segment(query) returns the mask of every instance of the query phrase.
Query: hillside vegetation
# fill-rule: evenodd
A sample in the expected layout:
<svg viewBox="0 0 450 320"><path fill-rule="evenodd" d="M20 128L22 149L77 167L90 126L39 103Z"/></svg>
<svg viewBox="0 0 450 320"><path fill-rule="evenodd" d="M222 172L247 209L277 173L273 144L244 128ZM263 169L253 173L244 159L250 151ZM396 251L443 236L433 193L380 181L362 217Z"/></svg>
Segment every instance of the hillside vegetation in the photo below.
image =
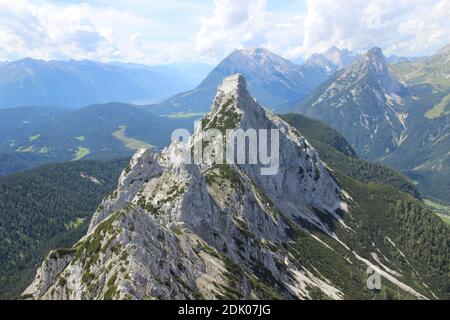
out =
<svg viewBox="0 0 450 320"><path fill-rule="evenodd" d="M36 270L37 266L50 249L66 246L70 246L85 233L92 214L103 198L115 188L120 173L126 165L128 159L105 161L82 161L48 165L43 167L0 178L0 244L0 298L16 298L31 280Z"/></svg>

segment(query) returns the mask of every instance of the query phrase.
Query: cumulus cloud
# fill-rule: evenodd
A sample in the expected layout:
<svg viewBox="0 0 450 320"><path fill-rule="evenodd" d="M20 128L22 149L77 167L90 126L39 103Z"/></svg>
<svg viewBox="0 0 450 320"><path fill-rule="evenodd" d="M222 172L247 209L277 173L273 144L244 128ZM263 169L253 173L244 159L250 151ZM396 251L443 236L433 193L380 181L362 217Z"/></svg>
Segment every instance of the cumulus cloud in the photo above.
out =
<svg viewBox="0 0 450 320"><path fill-rule="evenodd" d="M9 56L27 56L32 55L45 58L64 55L65 52L75 55L83 55L86 51L89 52L97 49L105 38L92 22L91 24L89 17L93 15L91 7L87 5L59 7L44 3L37 5L24 0L15 1L5 0L1 0L0 13L0 50L1 54Z"/></svg>
<svg viewBox="0 0 450 320"><path fill-rule="evenodd" d="M134 0L130 10L125 6L108 6L106 0L104 5L93 5L81 3L61 3L37 0L0 0L0 60L11 60L24 57L31 57L41 59L92 59L104 61L117 60L146 63L161 63L181 60L193 55L195 50L189 42L189 38L178 25L169 19L158 19L147 14L141 14L140 10L145 4L157 6L157 2ZM169 12L162 9L181 10L180 1L168 0L165 7L160 4L157 14L163 15Z"/></svg>
<svg viewBox="0 0 450 320"><path fill-rule="evenodd" d="M74 1L32 0L0 0L0 60L12 60L24 57L47 59L91 59L103 61L120 60L147 64L186 61L204 61L215 62L236 48L261 46L289 58L296 58L325 50L334 45L357 51L363 51L374 46L380 46L387 54L408 55L422 55L432 53L450 41L450 0L444 0L306 0L306 5L302 5L303 1L286 3L275 0L175 0L127 0L105 0L85 1L93 4L85 4Z"/></svg>
<svg viewBox="0 0 450 320"><path fill-rule="evenodd" d="M196 44L198 53L215 56L220 56L229 51L236 48L256 46L261 46L265 44L267 30L269 26L267 22L269 14L266 9L267 0L256 0L252 1L242 0L215 0L215 6L214 13L209 17L205 17L201 18L201 26L196 37Z"/></svg>
<svg viewBox="0 0 450 320"><path fill-rule="evenodd" d="M444 44L450 41L450 1L446 0L371 0L367 1L351 0L332 1L328 0L307 0L308 8L303 25L304 34L302 40L286 49L284 53L289 57L295 57L323 51L334 45L360 51L376 46L382 47L388 53L394 53L402 55L413 55L429 53L430 50L435 50Z"/></svg>
<svg viewBox="0 0 450 320"><path fill-rule="evenodd" d="M220 56L235 48L251 46L264 46L288 58L296 58L324 51L334 45L360 52L375 46L381 47L387 54L412 55L430 54L450 41L450 0L370 0L366 1L356 0L307 0L306 10L302 12L282 11L270 11L265 0L250 1L240 0L216 0L214 13L202 19L200 28L196 37L197 50L202 54Z"/></svg>

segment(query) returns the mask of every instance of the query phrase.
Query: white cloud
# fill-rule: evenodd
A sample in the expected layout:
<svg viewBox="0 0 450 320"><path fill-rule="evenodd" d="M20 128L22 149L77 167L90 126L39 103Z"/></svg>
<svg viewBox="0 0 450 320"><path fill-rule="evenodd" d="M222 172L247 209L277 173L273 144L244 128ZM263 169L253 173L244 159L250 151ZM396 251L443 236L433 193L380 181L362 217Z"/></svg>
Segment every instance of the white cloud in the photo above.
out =
<svg viewBox="0 0 450 320"><path fill-rule="evenodd" d="M288 58L296 58L324 51L334 45L360 52L375 46L381 47L388 54L406 55L410 56L431 54L450 41L450 0L370 0L366 1L356 0L307 0L307 8L305 12L282 11L268 11L267 1L261 0L254 1L236 0L216 0L214 13L208 17L202 18L201 26L196 38L197 50L202 54L221 57L235 48L251 46L263 46Z"/></svg>
<svg viewBox="0 0 450 320"><path fill-rule="evenodd" d="M118 60L150 64L183 61L204 61L215 62L235 48L255 46L265 47L288 58L294 58L325 50L334 45L357 51L362 51L374 46L380 46L387 54L410 55L430 54L450 41L450 0L444 0L307 0L307 6L292 2L287 5L276 0L176 0L94 0L82 0L93 4L83 4L76 1L28 0L0 0L0 60L10 60L26 57L46 59L91 59L105 61Z"/></svg>
<svg viewBox="0 0 450 320"><path fill-rule="evenodd" d="M450 41L450 0L418 0L414 1L404 0L371 0L367 1L353 0L342 0L338 1L326 0L308 0L308 8L303 25L304 35L303 40L285 50L285 55L289 57L295 57L323 51L334 45L351 49L357 51L362 51L375 46L383 48L388 54L393 53L401 55L412 55L429 54Z"/></svg>
<svg viewBox="0 0 450 320"><path fill-rule="evenodd" d="M269 14L266 9L267 0L256 0L252 1L242 0L215 0L215 8L212 16L201 18L201 26L196 37L196 44L198 53L218 57L236 48L256 46L263 46L266 42Z"/></svg>
<svg viewBox="0 0 450 320"><path fill-rule="evenodd" d="M154 1L146 1L134 0L129 7L113 7L108 5L70 4L56 4L48 1L30 0L0 0L0 60L11 60L24 57L30 57L42 59L92 59L104 61L117 60L147 63L162 63L189 59L193 59L196 50L192 46L190 37L194 34L196 27L192 25L192 29L179 27L176 16L169 17L170 10L182 10L180 1L170 0L161 5ZM153 16L143 15L141 11L146 13L152 5L155 12ZM178 11L173 11L175 16Z"/></svg>

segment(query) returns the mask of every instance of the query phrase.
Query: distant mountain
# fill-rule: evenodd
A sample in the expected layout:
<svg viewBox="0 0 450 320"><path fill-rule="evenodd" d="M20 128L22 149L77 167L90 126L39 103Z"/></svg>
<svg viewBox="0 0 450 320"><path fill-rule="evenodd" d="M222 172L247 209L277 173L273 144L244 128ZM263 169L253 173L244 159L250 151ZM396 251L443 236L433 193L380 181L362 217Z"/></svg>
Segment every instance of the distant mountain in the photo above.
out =
<svg viewBox="0 0 450 320"><path fill-rule="evenodd" d="M315 66L319 67L323 69L330 75L346 67L352 63L360 56L352 52L347 49L340 49L334 46L322 53L317 53L312 55L307 59L305 63L306 65Z"/></svg>
<svg viewBox="0 0 450 320"><path fill-rule="evenodd" d="M343 69L351 64L360 57L360 54L356 54L345 48L341 49L334 46L322 53L316 53L307 58L305 62L307 65L311 65L318 66L324 69L327 73L332 74L338 71ZM413 57L404 57L395 55L391 55L385 58L388 64L394 64L410 62L420 59Z"/></svg>
<svg viewBox="0 0 450 320"><path fill-rule="evenodd" d="M386 60L388 64L394 64L411 62L419 59L420 58L408 57L403 57L395 55L391 55L387 57Z"/></svg>
<svg viewBox="0 0 450 320"><path fill-rule="evenodd" d="M351 146L341 134L321 122L299 114L292 113L283 115L282 114L281 118L299 130L316 149L319 153L323 161L330 165L335 169L354 179L364 183L374 183L394 187L419 198L420 194L413 182L405 175L395 170L381 164L365 161L359 158Z"/></svg>
<svg viewBox="0 0 450 320"><path fill-rule="evenodd" d="M70 109L45 107L25 107L0 110L0 159L2 159L0 174L7 174L21 168L27 163L29 168L44 163L89 158L100 159L130 156L137 148L153 146L158 150L169 144L172 131L177 128L192 129L193 119L174 119L166 117L159 117L133 105L114 103L100 105L93 105L83 108L74 110Z"/></svg>
<svg viewBox="0 0 450 320"><path fill-rule="evenodd" d="M404 172L412 179L423 196L445 202L450 203L450 164L449 160L450 140L450 84L447 79L450 72L450 51L448 46L431 57L387 66L386 61L379 49L373 49L369 51L351 65L336 74L314 92L310 99L296 107L300 112L325 122L343 134L360 156L368 159L382 162Z"/></svg>
<svg viewBox="0 0 450 320"><path fill-rule="evenodd" d="M142 65L115 63L108 64L91 61L44 61L27 58L21 60L0 64L0 108L21 106L28 105L76 107L81 107L95 103L103 103L113 101L141 103L155 102L191 87L192 83L183 79L183 75L174 69L159 67L151 67Z"/></svg>
<svg viewBox="0 0 450 320"><path fill-rule="evenodd" d="M272 175L260 175L263 164L214 164L206 160L200 164L185 164L181 154L197 149L193 145L204 132L196 130L195 137L184 145L175 141L159 154L147 149L139 150L122 173L115 191L103 200L93 215L86 235L71 247L52 250L37 270L35 279L24 292L22 298L31 299L253 299L448 299L448 244L450 229L418 199L394 187L375 183L368 184L352 179L329 163L325 164L317 151L297 129L263 108L249 95L243 76L235 75L225 78L218 90L210 111L202 120L203 128L223 131L230 129L278 129L281 147L279 169ZM382 283L380 290L369 290L367 277L375 271ZM215 147L224 140L216 139L198 145L203 148ZM346 145L336 132L325 130L336 137L339 146ZM352 157L348 146L341 149L348 155L334 149L344 157ZM310 125L302 119L292 119L301 127ZM322 137L318 131L313 136Z"/></svg>
<svg viewBox="0 0 450 320"><path fill-rule="evenodd" d="M391 70L409 86L412 98L410 103L407 130L404 134L405 139L398 149L382 158L383 162L405 172L415 180L420 191L426 196L450 203L450 63L450 45L448 45L432 56L416 61L390 66Z"/></svg>
<svg viewBox="0 0 450 320"><path fill-rule="evenodd" d="M440 90L445 90L450 88L450 43L432 56L416 60L406 63L402 63L391 66L392 71L403 81L411 85L414 84L430 84Z"/></svg>
<svg viewBox="0 0 450 320"><path fill-rule="evenodd" d="M382 162L406 173L412 179L416 182L418 188L423 195L429 198L436 199L450 203L450 115L443 116L433 119L428 119L424 117L422 112L422 115L412 115L408 123L409 128L404 134L405 138L402 144L394 151L381 159Z"/></svg>
<svg viewBox="0 0 450 320"><path fill-rule="evenodd" d="M385 58L379 48L374 48L365 53L348 67L338 72L316 90L309 99L296 108L299 112L325 122L344 135L359 155L371 159L388 153L396 148L404 138L403 134L406 129L405 122L406 117L405 100L408 93L404 86L389 72Z"/></svg>
<svg viewBox="0 0 450 320"><path fill-rule="evenodd" d="M195 89L178 94L153 108L154 112L162 114L185 112L207 112L215 94L217 87L225 77L235 73L242 73L248 80L248 87L253 96L264 106L279 112L285 112L289 109L276 108L288 102L301 100L328 77L321 68L310 66L299 66L265 49L257 48L255 49L235 50L217 65Z"/></svg>
<svg viewBox="0 0 450 320"><path fill-rule="evenodd" d="M173 64L168 64L163 67L166 67L175 70L182 75L183 79L193 84L193 86L197 86L208 74L215 66L203 63L171 63Z"/></svg>

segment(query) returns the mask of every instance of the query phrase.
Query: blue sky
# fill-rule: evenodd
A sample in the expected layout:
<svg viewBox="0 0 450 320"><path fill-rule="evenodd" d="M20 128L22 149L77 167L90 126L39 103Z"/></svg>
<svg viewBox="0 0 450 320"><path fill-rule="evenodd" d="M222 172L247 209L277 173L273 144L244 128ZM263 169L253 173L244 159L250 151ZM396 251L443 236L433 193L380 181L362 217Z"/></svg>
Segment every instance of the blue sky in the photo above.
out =
<svg viewBox="0 0 450 320"><path fill-rule="evenodd" d="M386 53L409 56L429 55L450 42L450 0L444 0L297 0L164 0L108 0L83 1L65 0L61 1L43 0L0 0L0 60L13 60L25 57L44 59L90 59L104 61L121 61L151 64L178 62L202 62L215 63L235 48L254 47L265 47L287 58L295 59L326 50L333 45L360 52L375 46L381 47Z"/></svg>

